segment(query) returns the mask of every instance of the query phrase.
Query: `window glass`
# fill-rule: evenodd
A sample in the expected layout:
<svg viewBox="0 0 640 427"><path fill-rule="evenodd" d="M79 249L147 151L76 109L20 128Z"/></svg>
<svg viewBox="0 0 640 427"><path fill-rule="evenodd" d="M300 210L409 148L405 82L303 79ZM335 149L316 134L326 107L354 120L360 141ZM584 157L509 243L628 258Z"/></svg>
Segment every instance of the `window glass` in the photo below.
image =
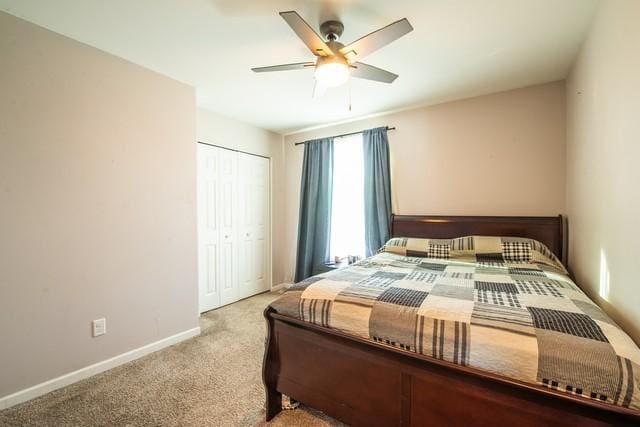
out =
<svg viewBox="0 0 640 427"><path fill-rule="evenodd" d="M334 139L334 164L332 214L330 246L331 261L337 256L343 258L353 254L364 258L365 250L364 227L364 171L362 134L356 134Z"/></svg>

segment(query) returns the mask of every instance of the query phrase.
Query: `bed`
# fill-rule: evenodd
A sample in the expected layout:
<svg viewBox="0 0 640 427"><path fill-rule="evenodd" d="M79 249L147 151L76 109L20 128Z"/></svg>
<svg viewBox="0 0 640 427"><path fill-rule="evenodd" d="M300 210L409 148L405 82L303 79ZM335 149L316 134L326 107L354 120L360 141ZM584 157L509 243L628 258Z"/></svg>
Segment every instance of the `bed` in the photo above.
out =
<svg viewBox="0 0 640 427"><path fill-rule="evenodd" d="M575 426L640 425L640 350L571 280L559 259L565 259L562 217L482 217L392 216L392 238L385 251L348 268L312 277L293 286L264 311L268 327L263 368L268 421L282 409L282 393L352 425L513 425L524 426L559 425Z"/></svg>

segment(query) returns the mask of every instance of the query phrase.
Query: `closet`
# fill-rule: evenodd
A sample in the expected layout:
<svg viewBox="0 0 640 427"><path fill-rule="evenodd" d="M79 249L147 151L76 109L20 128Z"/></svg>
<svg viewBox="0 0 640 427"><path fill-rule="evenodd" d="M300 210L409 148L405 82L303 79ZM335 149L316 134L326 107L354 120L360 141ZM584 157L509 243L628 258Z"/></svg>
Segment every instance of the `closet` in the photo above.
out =
<svg viewBox="0 0 640 427"><path fill-rule="evenodd" d="M270 289L270 255L269 182L270 174L268 158L204 144L197 143L198 167L198 255L199 311L204 312Z"/></svg>

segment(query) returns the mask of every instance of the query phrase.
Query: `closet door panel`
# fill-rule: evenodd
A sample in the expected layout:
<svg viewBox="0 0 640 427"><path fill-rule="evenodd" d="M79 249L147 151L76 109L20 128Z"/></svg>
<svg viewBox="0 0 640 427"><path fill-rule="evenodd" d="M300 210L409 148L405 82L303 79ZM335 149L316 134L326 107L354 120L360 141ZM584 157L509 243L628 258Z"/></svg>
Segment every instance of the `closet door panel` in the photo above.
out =
<svg viewBox="0 0 640 427"><path fill-rule="evenodd" d="M197 149L198 163L198 270L199 292L199 309L201 313L220 306L219 273L219 247L218 243L220 231L218 211L219 167L219 152L217 148L199 144Z"/></svg>
<svg viewBox="0 0 640 427"><path fill-rule="evenodd" d="M270 285L267 279L266 266L268 251L267 243L268 233L268 200L269 160L261 157L243 154L239 154L239 164L241 188L241 219L242 225L239 231L240 238L243 243L243 258L241 266L240 296L245 297L268 290ZM266 208L263 200L267 200Z"/></svg>
<svg viewBox="0 0 640 427"><path fill-rule="evenodd" d="M269 262L268 256L269 252L269 209L269 182L270 178L269 163L268 159L256 157L254 161L254 183L252 196L254 217L253 225L254 247L254 261L253 276L254 286L258 293L270 289L270 281L267 276L267 266Z"/></svg>
<svg viewBox="0 0 640 427"><path fill-rule="evenodd" d="M241 212L242 224L239 234L244 246L243 255L243 262L241 266L242 273L242 279L240 283L240 297L245 297L269 290L270 284L267 272L268 254L269 192L269 159L243 154L239 154L239 160L240 180L242 184L241 198L242 202Z"/></svg>
<svg viewBox="0 0 640 427"><path fill-rule="evenodd" d="M237 209L237 153L229 150L220 149L220 195L218 199L220 220L220 244L221 248L220 263L221 305L227 304L236 301L238 297L238 240L236 234L238 223L236 215Z"/></svg>
<svg viewBox="0 0 640 427"><path fill-rule="evenodd" d="M253 273L253 279L255 282L255 287L259 290L266 290L264 284L266 279L265 270L265 263L264 261L266 252L265 247L265 239L256 239L254 242L254 248L253 253L254 253L252 273Z"/></svg>
<svg viewBox="0 0 640 427"><path fill-rule="evenodd" d="M238 235L242 248L242 261L239 268L240 272L239 294L240 298L244 298L254 294L252 288L253 250L252 246L251 229L252 215L251 192L252 178L251 180L252 168L252 156L242 153L238 153L238 180L240 188L239 193L240 206L239 207L239 222Z"/></svg>
<svg viewBox="0 0 640 427"><path fill-rule="evenodd" d="M252 260L254 255L253 254L252 241L247 226L242 226L239 231L239 237L242 247L242 255L239 269L240 271L240 297L243 298L252 295L250 291L253 272Z"/></svg>

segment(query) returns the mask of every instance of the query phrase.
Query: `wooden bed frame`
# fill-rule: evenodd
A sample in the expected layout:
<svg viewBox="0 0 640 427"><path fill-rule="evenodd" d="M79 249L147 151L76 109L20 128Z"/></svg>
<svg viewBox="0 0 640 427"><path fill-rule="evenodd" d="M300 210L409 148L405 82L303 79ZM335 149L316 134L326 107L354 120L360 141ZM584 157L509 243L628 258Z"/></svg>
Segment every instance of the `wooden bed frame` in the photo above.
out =
<svg viewBox="0 0 640 427"><path fill-rule="evenodd" d="M483 371L380 345L355 337L278 314L268 307L264 312L268 327L263 368L263 380L266 391L266 421L280 413L283 393L350 425L411 426L533 426L564 425L574 427L620 425L640 425L640 414L635 411L506 378ZM395 216L392 221L392 236L450 238L468 235L490 235L534 238L546 244L562 260L564 255L562 217Z"/></svg>

